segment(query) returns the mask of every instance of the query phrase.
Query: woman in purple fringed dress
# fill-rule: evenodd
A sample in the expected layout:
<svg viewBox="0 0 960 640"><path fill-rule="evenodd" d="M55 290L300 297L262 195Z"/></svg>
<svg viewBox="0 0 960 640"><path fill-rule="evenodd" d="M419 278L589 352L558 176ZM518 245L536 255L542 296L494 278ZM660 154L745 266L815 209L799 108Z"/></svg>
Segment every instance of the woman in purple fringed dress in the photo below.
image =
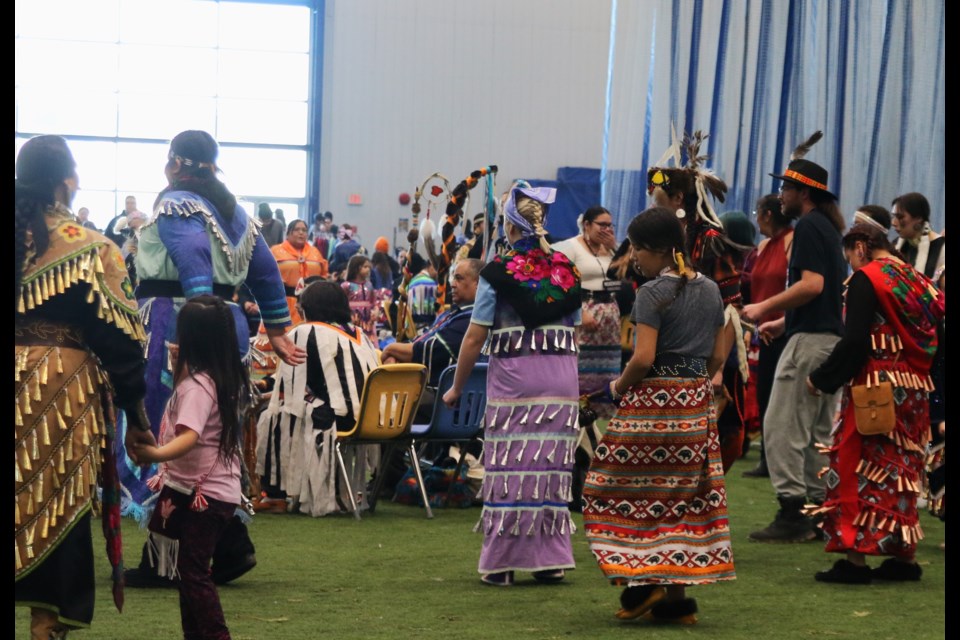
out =
<svg viewBox="0 0 960 640"><path fill-rule="evenodd" d="M578 398L577 349L574 328L580 321L580 273L563 253L552 251L544 239L544 221L548 204L555 199L555 188L513 188L504 207L506 236L512 248L488 264L482 271L470 327L462 344L453 386L443 398L448 407L455 405L483 346L489 340L484 454L483 511L477 527L485 535L478 568L483 582L498 586L512 585L515 571L529 571L538 582L556 582L563 579L565 570L575 568L570 538L574 528L568 509L577 432Z"/></svg>

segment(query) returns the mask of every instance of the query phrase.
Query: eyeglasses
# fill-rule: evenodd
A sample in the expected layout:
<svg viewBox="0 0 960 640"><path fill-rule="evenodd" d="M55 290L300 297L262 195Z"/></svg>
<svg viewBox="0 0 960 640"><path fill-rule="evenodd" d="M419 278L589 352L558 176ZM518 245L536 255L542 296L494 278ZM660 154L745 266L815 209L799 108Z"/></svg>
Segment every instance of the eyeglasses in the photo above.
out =
<svg viewBox="0 0 960 640"><path fill-rule="evenodd" d="M613 225L612 223L602 222L591 222L591 224L598 226L604 229L610 229L614 226Z"/></svg>
<svg viewBox="0 0 960 640"><path fill-rule="evenodd" d="M779 189L779 192L782 193L786 191L799 189L796 185L795 185L788 183L782 183Z"/></svg>

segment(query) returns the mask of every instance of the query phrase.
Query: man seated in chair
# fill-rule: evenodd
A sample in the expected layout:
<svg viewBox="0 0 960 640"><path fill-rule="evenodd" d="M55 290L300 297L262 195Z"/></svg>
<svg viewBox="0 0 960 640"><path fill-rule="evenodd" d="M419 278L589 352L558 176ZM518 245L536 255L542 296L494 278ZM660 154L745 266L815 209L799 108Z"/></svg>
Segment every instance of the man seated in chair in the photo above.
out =
<svg viewBox="0 0 960 640"><path fill-rule="evenodd" d="M436 391L440 376L444 369L456 362L464 336L469 326L479 281L479 273L484 263L480 260L467 258L458 261L452 277L450 287L452 302L450 309L436 318L428 330L411 342L395 342L385 346L380 359L384 364L395 363L420 363L428 367L429 377L415 419L415 423L424 424L430 421L436 397ZM381 497L392 496L394 489L406 471L403 448L397 447L385 465ZM438 451L429 451L435 455Z"/></svg>
<svg viewBox="0 0 960 640"><path fill-rule="evenodd" d="M455 268L450 287L452 302L450 310L438 316L428 330L411 342L395 342L385 346L380 358L384 364L395 363L418 363L427 366L429 373L427 386L422 397L415 421L422 424L430 421L440 375L447 366L456 362L462 341L470 322L479 280L479 272L483 265L482 261L475 259L461 259Z"/></svg>

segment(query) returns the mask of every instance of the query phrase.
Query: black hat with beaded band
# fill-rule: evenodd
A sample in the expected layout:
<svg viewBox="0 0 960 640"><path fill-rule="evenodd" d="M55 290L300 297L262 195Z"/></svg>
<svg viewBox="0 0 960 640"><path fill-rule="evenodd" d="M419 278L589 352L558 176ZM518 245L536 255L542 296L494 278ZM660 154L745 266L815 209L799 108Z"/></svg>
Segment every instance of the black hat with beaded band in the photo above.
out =
<svg viewBox="0 0 960 640"><path fill-rule="evenodd" d="M796 148L791 155L791 159L782 175L772 173L768 174L775 178L790 182L802 187L808 187L822 192L835 200L839 198L828 190L828 171L821 166L811 161L804 159L804 157L811 147L823 137L822 131L817 130L807 140Z"/></svg>

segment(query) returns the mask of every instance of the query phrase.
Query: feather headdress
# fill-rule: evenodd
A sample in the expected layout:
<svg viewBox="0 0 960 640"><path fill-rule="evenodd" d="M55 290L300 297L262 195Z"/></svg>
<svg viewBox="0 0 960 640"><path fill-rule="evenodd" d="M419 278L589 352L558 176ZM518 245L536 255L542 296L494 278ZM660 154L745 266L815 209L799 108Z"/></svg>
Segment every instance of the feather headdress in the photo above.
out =
<svg viewBox="0 0 960 640"><path fill-rule="evenodd" d="M724 202L727 189L727 185L709 169L703 166L710 157L709 155L700 155L700 148L709 135L697 130L691 135L685 134L683 143L687 156L687 163L685 169L695 174L694 182L697 193L697 217L720 229L722 225L707 196L707 191L720 202Z"/></svg>

